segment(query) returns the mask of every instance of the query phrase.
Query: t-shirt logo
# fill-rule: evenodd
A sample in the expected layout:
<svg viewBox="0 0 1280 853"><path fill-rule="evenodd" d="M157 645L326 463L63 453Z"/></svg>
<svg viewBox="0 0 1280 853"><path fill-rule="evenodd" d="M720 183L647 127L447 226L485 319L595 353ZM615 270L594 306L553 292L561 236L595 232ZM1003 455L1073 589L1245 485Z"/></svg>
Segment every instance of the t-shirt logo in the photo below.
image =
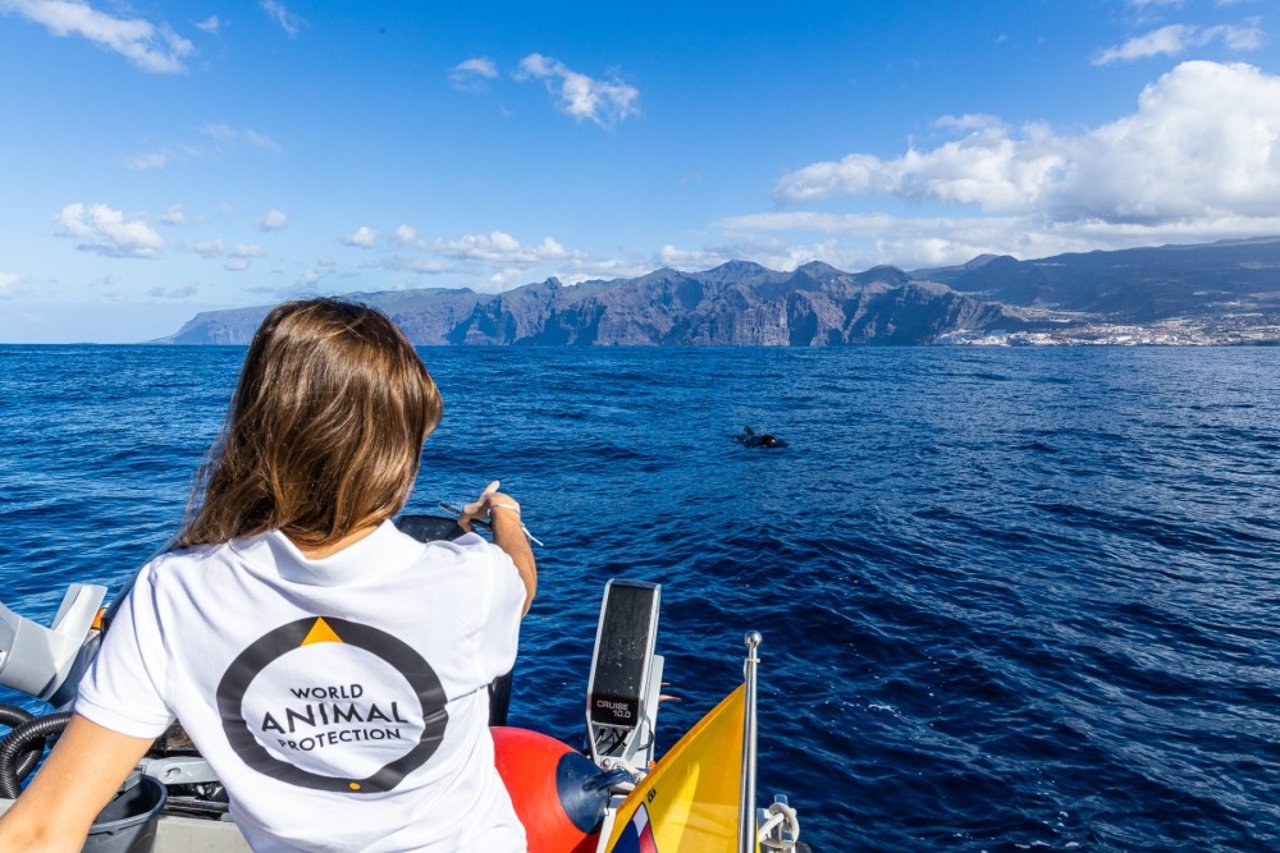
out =
<svg viewBox="0 0 1280 853"><path fill-rule="evenodd" d="M222 677L216 694L224 731L233 750L249 767L279 780L306 788L362 794L392 791L405 776L425 763L440 745L447 723L446 698L438 676L424 658L403 641L374 627L330 616L312 616L285 624L263 635L237 656Z"/></svg>

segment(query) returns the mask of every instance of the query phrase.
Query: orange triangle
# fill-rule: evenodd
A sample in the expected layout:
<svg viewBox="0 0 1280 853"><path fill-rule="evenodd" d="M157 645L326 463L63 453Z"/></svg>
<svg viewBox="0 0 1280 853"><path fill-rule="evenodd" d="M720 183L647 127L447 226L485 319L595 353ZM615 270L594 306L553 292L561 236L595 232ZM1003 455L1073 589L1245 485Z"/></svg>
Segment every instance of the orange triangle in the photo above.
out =
<svg viewBox="0 0 1280 853"><path fill-rule="evenodd" d="M318 617L307 635L300 645L305 646L315 643L328 642L343 643L341 639L325 621L324 619Z"/></svg>

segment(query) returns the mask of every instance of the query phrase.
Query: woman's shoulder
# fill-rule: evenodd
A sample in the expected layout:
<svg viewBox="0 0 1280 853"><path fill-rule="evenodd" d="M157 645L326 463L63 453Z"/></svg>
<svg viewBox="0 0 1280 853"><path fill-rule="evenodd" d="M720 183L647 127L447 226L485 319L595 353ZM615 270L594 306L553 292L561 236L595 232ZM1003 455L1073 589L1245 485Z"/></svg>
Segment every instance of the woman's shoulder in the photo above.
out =
<svg viewBox="0 0 1280 853"><path fill-rule="evenodd" d="M479 566L490 567L501 564L505 556L505 552L488 540L472 531L454 540L435 540L424 543L421 557L424 561L440 564L452 563L461 566L474 567Z"/></svg>
<svg viewBox="0 0 1280 853"><path fill-rule="evenodd" d="M420 542L428 548L464 555L470 555L486 553L488 548L493 547L490 542L474 532L469 532L453 540L440 539L430 540L422 542L403 533L398 534L416 542Z"/></svg>
<svg viewBox="0 0 1280 853"><path fill-rule="evenodd" d="M140 574L153 582L179 577L188 569L216 561L218 557L228 549L229 543L190 546L167 550L156 555L142 567Z"/></svg>

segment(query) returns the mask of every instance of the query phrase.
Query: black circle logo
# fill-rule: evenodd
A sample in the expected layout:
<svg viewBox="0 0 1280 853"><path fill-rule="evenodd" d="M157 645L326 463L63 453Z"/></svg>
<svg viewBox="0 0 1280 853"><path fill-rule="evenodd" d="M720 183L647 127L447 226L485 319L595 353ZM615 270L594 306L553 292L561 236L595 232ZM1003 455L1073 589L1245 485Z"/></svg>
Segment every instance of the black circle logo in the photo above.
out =
<svg viewBox="0 0 1280 853"><path fill-rule="evenodd" d="M239 654L224 673L215 695L225 734L233 750L248 766L264 774L296 786L329 791L362 794L386 792L395 788L405 776L424 764L439 747L447 724L446 697L438 676L424 658L403 641L377 628L335 617L310 617L293 621L268 632ZM329 776L308 771L272 755L256 737L244 716L243 699L252 682L269 664L289 653L317 642L338 642L373 654L397 671L411 687L419 703L424 726L420 737L409 751L361 779Z"/></svg>

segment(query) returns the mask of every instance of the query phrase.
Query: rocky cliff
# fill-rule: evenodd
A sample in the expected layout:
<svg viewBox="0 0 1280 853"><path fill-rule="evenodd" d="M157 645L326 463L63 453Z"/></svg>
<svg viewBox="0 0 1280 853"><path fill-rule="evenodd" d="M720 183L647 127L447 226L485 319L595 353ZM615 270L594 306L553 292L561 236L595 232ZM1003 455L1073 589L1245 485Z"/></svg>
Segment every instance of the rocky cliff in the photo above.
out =
<svg viewBox="0 0 1280 853"><path fill-rule="evenodd" d="M814 261L791 272L776 272L752 263L733 261L709 271L690 273L665 268L637 278L563 285L554 278L499 294L443 289L347 294L347 298L373 305L390 315L415 343L425 345L618 345L823 346L854 344L921 344L955 331L1016 330L1027 325L1018 311L957 292L941 283L918 280L893 267L879 267L854 275ZM247 344L268 306L201 313L165 341L180 344Z"/></svg>

